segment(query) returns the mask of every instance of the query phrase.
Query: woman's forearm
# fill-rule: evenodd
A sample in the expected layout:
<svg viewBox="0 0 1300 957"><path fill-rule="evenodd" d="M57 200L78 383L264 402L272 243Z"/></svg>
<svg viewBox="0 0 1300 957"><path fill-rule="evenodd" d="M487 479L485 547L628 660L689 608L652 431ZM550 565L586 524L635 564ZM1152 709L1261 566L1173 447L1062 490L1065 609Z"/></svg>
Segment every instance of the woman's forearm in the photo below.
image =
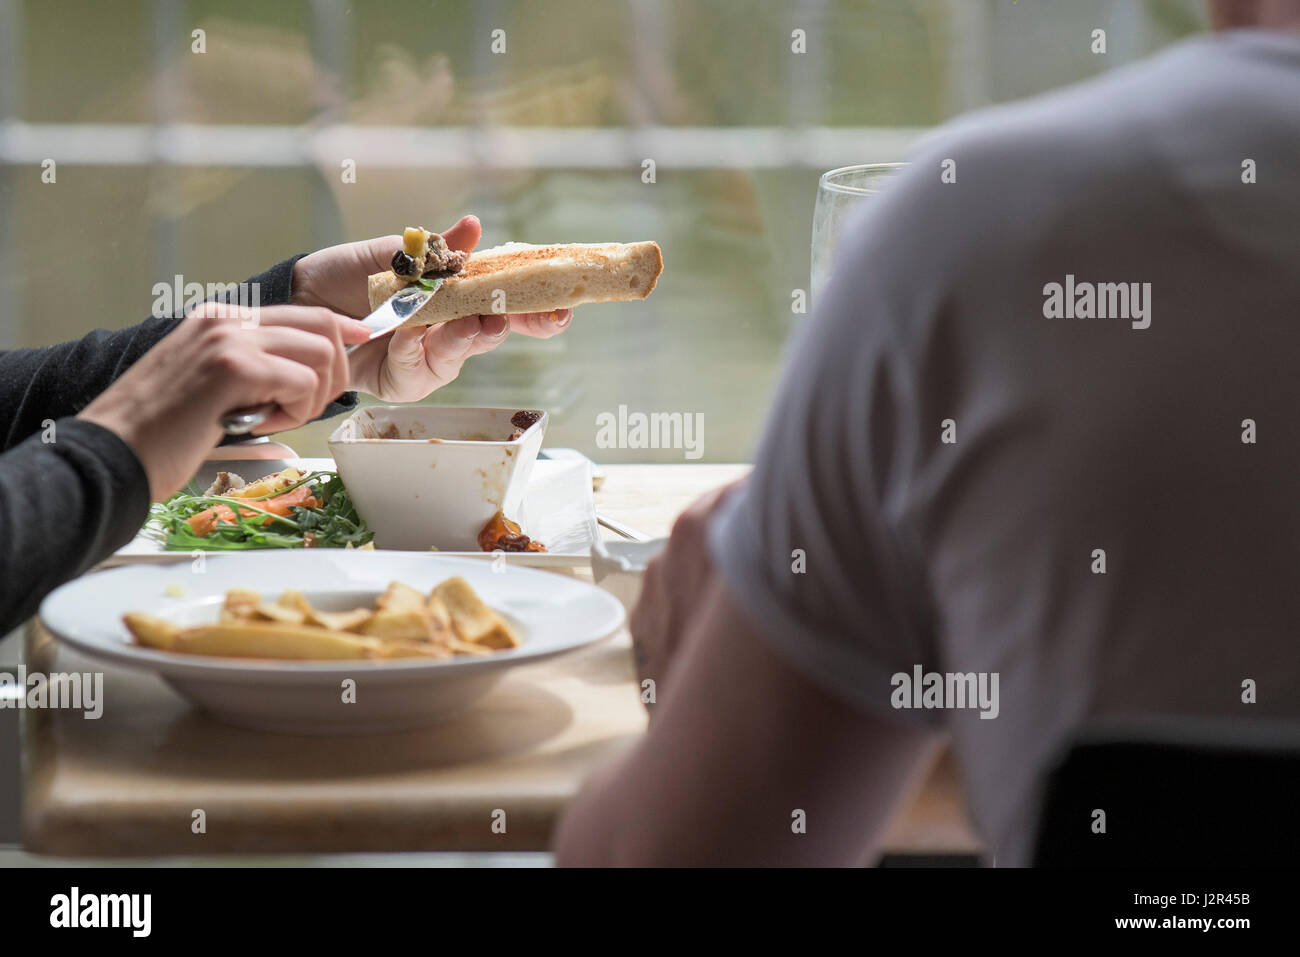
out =
<svg viewBox="0 0 1300 957"><path fill-rule="evenodd" d="M6 450L40 431L46 422L77 414L179 323L179 313L175 316L152 317L136 325L118 330L97 329L80 339L51 346L0 352L0 450ZM290 302L293 266L300 257L295 256L240 284L263 307ZM351 404L347 404L327 414L335 414ZM230 300L229 292L215 298Z"/></svg>

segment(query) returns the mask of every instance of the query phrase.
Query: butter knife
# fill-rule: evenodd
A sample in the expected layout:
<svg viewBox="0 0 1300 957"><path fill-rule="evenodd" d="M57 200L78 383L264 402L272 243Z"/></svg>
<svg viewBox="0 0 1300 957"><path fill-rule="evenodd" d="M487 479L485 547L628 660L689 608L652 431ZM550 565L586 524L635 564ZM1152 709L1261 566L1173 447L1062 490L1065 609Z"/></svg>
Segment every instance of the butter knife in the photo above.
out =
<svg viewBox="0 0 1300 957"><path fill-rule="evenodd" d="M398 291L362 321L370 331L370 340L383 336L400 326L426 304L442 284L443 279L426 279ZM220 421L226 435L244 435L264 422L275 407L274 402L233 411L224 415ZM350 346L346 350L349 354L359 346Z"/></svg>

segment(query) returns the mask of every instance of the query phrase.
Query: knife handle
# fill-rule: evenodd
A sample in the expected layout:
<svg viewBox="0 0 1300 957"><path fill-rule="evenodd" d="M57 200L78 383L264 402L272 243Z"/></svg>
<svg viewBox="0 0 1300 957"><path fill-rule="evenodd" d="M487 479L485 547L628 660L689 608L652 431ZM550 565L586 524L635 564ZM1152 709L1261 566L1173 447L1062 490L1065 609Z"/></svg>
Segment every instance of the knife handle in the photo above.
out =
<svg viewBox="0 0 1300 957"><path fill-rule="evenodd" d="M245 435L265 421L275 407L275 403L267 403L258 406L236 410L223 415L220 423L226 435ZM345 352L350 355L360 344L345 348Z"/></svg>
<svg viewBox="0 0 1300 957"><path fill-rule="evenodd" d="M226 435L245 435L265 421L275 407L275 403L268 403L257 406L233 411L222 416L220 423Z"/></svg>

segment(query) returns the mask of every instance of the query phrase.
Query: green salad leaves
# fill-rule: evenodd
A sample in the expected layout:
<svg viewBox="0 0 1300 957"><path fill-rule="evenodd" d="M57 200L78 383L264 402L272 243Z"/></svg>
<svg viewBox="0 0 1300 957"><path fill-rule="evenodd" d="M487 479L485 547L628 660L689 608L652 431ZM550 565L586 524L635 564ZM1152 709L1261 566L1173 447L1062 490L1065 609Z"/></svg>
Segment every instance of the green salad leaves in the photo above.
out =
<svg viewBox="0 0 1300 957"><path fill-rule="evenodd" d="M331 471L314 471L303 475L297 481L261 495L245 498L226 495L204 495L193 485L152 506L146 529L159 536L167 549L208 551L311 547L334 548L360 547L372 541L373 533L359 516L338 474Z"/></svg>

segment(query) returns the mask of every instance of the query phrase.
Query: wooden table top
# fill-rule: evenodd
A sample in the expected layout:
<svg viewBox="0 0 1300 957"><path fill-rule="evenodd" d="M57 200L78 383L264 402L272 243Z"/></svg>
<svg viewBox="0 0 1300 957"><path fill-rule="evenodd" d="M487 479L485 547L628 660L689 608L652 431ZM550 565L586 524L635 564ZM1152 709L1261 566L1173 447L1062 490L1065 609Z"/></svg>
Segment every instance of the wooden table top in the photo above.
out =
<svg viewBox="0 0 1300 957"><path fill-rule="evenodd" d="M315 738L257 733L223 725L203 715L152 675L96 662L55 643L35 621L28 635L27 664L30 671L104 671L103 717L88 721L73 709L23 712L24 779L23 842L28 851L67 856L127 856L414 851L545 851L558 816L591 770L629 746L645 728L626 632L581 653L513 670L486 696L458 717L428 729L381 736ZM655 536L666 534L675 516L700 493L742 475L748 467L729 465L609 465L596 507L619 521ZM971 853L980 848L963 812L952 762L944 757L890 829L888 850L915 853ZM197 834L191 824L201 809L207 829ZM505 812L505 833L492 825Z"/></svg>

